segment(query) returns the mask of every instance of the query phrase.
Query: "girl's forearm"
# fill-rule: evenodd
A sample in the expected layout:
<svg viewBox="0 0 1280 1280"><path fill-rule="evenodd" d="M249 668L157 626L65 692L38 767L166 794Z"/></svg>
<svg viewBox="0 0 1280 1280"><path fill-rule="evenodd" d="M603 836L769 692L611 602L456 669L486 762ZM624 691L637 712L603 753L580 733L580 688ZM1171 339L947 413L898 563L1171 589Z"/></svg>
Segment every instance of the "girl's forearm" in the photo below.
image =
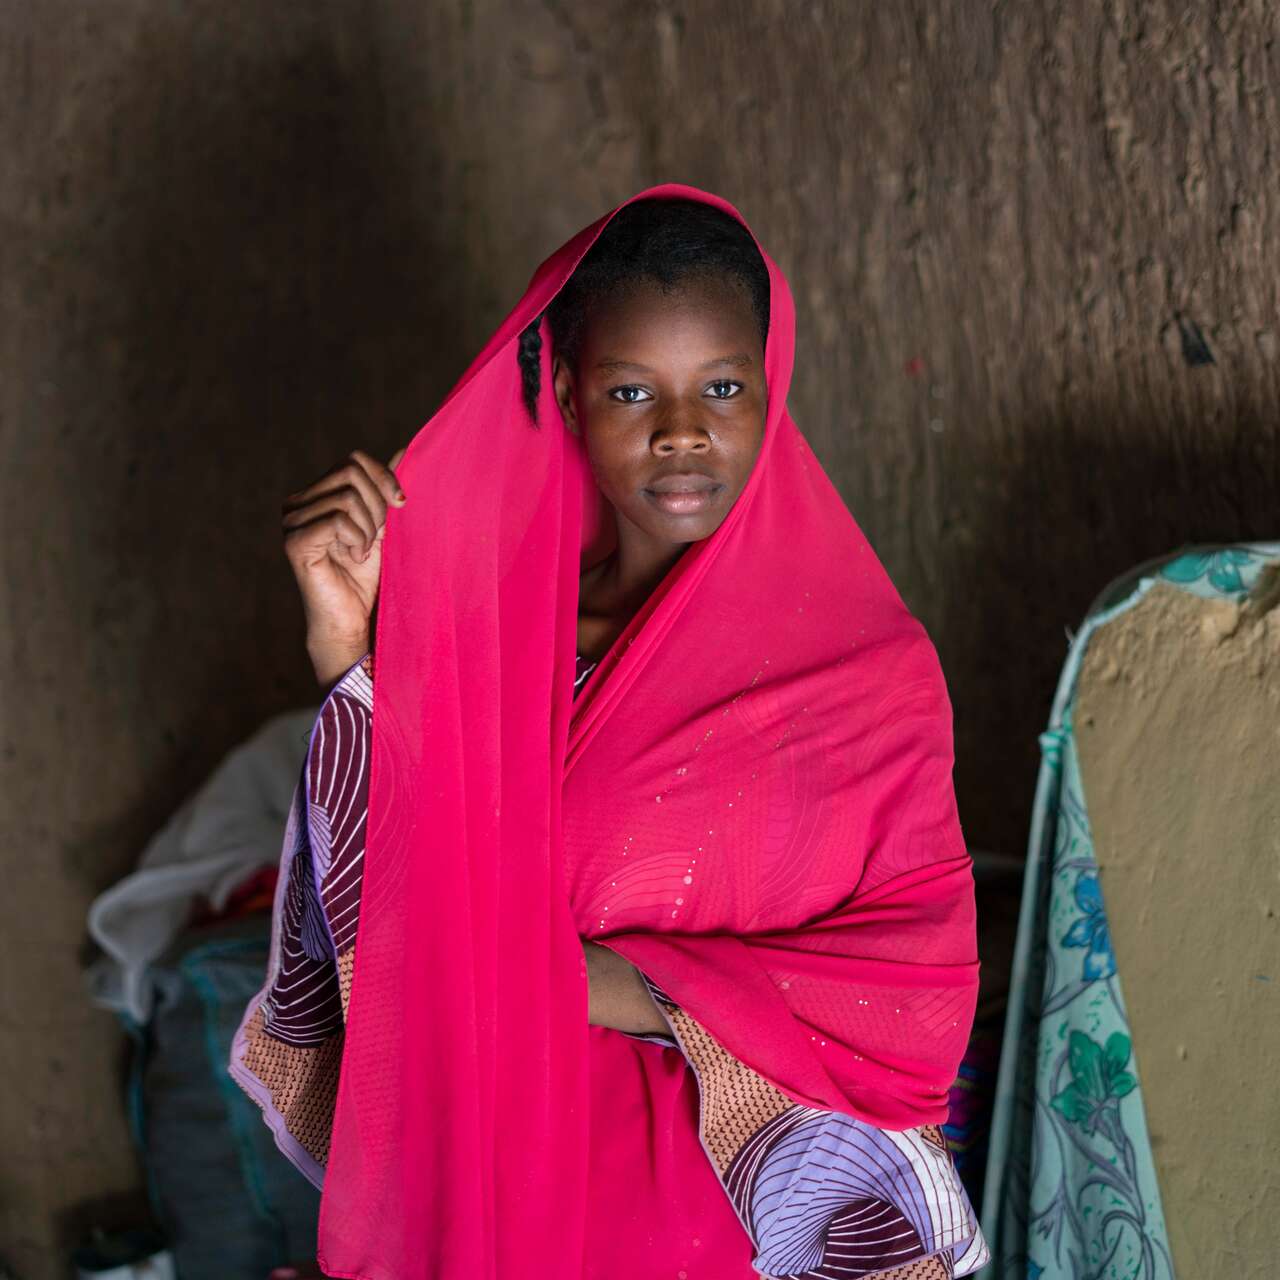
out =
<svg viewBox="0 0 1280 1280"><path fill-rule="evenodd" d="M583 939L589 982L589 1023L635 1034L670 1034L670 1028L654 1001L639 971L621 956L601 945Z"/></svg>

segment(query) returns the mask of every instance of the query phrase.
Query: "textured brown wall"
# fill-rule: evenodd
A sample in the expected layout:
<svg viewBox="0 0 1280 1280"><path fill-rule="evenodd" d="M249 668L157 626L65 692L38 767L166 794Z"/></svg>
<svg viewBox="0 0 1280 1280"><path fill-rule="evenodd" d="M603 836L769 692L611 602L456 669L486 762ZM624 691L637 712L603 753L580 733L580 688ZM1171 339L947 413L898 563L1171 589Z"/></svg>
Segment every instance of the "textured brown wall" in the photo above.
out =
<svg viewBox="0 0 1280 1280"><path fill-rule="evenodd" d="M548 250L618 199L657 180L688 180L734 199L788 273L798 298L800 343L792 410L940 650L956 702L961 810L973 845L1022 850L1041 726L1070 625L1109 575L1184 540L1278 536L1276 22L1265 3L873 3L435 0L288 0L252 7L219 0L0 0L0 431L4 907L0 1249L29 1278L58 1275L51 1242L86 1219L77 1204L136 1184L116 1098L117 1032L81 999L77 963L87 900L128 868L144 839L226 749L273 711L311 698L297 608L276 534L278 500L357 443L387 453L424 421ZM1217 362L1192 368L1181 353L1179 313L1201 327Z"/></svg>
<svg viewBox="0 0 1280 1280"><path fill-rule="evenodd" d="M1073 723L1090 829L1142 1087L1142 1099L1175 1274L1188 1280L1237 1280L1274 1275L1274 1226L1280 1217L1280 1182L1273 1164L1274 1137L1280 1133L1280 1096L1272 1085L1280 1055L1280 1026L1274 990L1280 938L1277 898L1280 880L1280 789L1276 787L1280 696L1280 571L1261 573L1247 605L1200 598L1163 581L1091 635L1081 666ZM1213 1098L1231 1098L1230 1106L1204 1105Z"/></svg>

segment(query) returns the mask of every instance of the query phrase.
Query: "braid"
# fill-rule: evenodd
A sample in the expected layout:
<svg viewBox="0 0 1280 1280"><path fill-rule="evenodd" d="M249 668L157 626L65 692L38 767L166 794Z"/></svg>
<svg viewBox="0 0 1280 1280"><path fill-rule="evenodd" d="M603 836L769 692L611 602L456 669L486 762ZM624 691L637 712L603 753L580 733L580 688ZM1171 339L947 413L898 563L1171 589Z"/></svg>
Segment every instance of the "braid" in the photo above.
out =
<svg viewBox="0 0 1280 1280"><path fill-rule="evenodd" d="M541 354L542 342L540 333L541 315L520 333L517 359L521 373L523 398L534 427L538 426L537 403L541 384Z"/></svg>
<svg viewBox="0 0 1280 1280"><path fill-rule="evenodd" d="M554 351L572 364L576 363L581 336L593 304L634 284L649 281L669 290L692 278L727 278L745 289L757 321L763 346L767 338L770 315L770 287L767 268L750 232L734 217L702 202L681 198L647 198L631 202L613 216L545 312ZM520 335L518 355L524 401L536 427L536 404L540 388L541 316Z"/></svg>

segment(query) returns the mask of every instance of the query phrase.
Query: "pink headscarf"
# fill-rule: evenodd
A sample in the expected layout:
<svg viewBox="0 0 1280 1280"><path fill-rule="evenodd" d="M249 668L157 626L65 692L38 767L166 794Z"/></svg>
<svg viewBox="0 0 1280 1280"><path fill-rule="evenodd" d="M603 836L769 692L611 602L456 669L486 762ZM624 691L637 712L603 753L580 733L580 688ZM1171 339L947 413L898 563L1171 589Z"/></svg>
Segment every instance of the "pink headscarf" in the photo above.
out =
<svg viewBox="0 0 1280 1280"><path fill-rule="evenodd" d="M346 1041L321 1209L319 1258L327 1274L376 1280L526 1280L581 1271L587 1142L587 979L580 936L604 943L634 963L738 1058L795 1100L896 1129L946 1120L946 1099L972 1019L977 979L972 877L953 801L950 707L936 656L785 408L794 354L794 309L787 282L770 258L771 320L765 355L769 399L763 443L747 485L715 534L690 545L592 674L573 700L579 573L613 517L554 401L545 321L538 429L521 403L518 334L546 308L617 208L573 237L538 268L522 298L411 445L399 471L411 501L389 513L382 571L367 854ZM742 217L720 197L671 183L631 197L687 197Z"/></svg>

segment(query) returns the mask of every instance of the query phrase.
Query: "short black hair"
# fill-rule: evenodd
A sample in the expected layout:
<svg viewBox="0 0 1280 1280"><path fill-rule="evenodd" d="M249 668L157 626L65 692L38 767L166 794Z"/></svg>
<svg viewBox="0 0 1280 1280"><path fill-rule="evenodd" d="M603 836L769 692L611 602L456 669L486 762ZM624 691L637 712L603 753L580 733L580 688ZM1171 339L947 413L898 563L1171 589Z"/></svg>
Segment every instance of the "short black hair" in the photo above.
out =
<svg viewBox="0 0 1280 1280"><path fill-rule="evenodd" d="M749 231L736 218L704 202L678 197L651 197L631 202L613 216L545 312L554 349L570 362L576 362L582 332L592 306L604 297L635 283L649 281L670 288L696 278L727 278L746 288L759 328L763 347L769 328L770 287L767 267ZM521 373L523 399L535 427L541 379L540 315L520 335L517 357Z"/></svg>

